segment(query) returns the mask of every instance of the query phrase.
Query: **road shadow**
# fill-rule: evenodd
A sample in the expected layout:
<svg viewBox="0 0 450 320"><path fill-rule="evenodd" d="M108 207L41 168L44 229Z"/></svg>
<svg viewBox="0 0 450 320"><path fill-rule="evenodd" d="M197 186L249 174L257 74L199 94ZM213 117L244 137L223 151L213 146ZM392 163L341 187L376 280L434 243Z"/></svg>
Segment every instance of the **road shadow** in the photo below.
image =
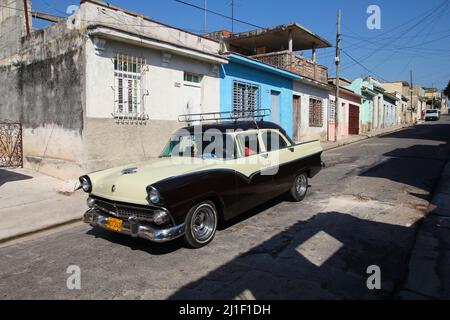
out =
<svg viewBox="0 0 450 320"><path fill-rule="evenodd" d="M362 171L358 176L381 178L386 179L419 188L428 192L432 192L434 185L439 177L444 165L447 160L449 153L449 144L440 144L438 145L416 145L405 148L399 148L383 154L386 159L374 166Z"/></svg>
<svg viewBox="0 0 450 320"><path fill-rule="evenodd" d="M444 141L449 142L449 134L448 134L450 122L450 115L441 115L441 120L438 122L427 122L410 127L406 128L402 130L391 133L378 136L378 138L412 139L427 140L440 141Z"/></svg>
<svg viewBox="0 0 450 320"><path fill-rule="evenodd" d="M0 186L9 182L16 181L32 179L34 177L26 175L18 173L17 173L13 171L2 169L0 169Z"/></svg>
<svg viewBox="0 0 450 320"><path fill-rule="evenodd" d="M155 243L144 239L131 237L131 236L113 232L97 227L89 230L86 234L101 238L115 244L126 246L133 250L139 250L154 255L158 255L167 254L186 247L183 241L182 237L165 243ZM218 231L223 230L250 218L253 216L273 207L284 201L288 201L286 194L270 200L265 203L254 208L232 219L225 221L221 221L218 226Z"/></svg>
<svg viewBox="0 0 450 320"><path fill-rule="evenodd" d="M408 255L413 244L416 224L408 227L360 219L344 213L336 212L321 212L308 220L297 223L260 244L243 253L199 279L184 286L175 292L169 299L350 299L384 299L393 298L397 288L407 272ZM368 274L366 269L373 264L379 266L381 271L381 290L368 290L367 285Z"/></svg>
<svg viewBox="0 0 450 320"><path fill-rule="evenodd" d="M181 238L176 239L165 243L157 243L147 240L139 238L134 238L128 235L117 233L103 229L98 227L95 227L86 232L86 234L94 236L97 238L101 238L114 244L128 247L134 251L140 251L145 252L152 255L161 255L170 253L178 250L184 246L183 242Z"/></svg>
<svg viewBox="0 0 450 320"><path fill-rule="evenodd" d="M235 217L229 220L225 221L221 221L218 226L218 230L223 230L250 218L283 202L290 200L287 194L284 194L271 199L264 203L255 207L250 210Z"/></svg>

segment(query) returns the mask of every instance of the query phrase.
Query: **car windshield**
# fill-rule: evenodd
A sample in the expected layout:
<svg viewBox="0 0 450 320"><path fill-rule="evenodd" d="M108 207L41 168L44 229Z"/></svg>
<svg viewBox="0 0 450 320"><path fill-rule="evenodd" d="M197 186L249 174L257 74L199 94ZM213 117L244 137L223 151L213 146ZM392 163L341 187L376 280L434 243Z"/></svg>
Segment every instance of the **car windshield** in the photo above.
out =
<svg viewBox="0 0 450 320"><path fill-rule="evenodd" d="M208 132L198 132L200 133L189 132L185 130L180 130L173 134L163 150L160 157L191 157L202 158L225 159L235 159L235 147L234 136L215 130L208 130Z"/></svg>
<svg viewBox="0 0 450 320"><path fill-rule="evenodd" d="M437 113L437 110L426 110L426 113Z"/></svg>

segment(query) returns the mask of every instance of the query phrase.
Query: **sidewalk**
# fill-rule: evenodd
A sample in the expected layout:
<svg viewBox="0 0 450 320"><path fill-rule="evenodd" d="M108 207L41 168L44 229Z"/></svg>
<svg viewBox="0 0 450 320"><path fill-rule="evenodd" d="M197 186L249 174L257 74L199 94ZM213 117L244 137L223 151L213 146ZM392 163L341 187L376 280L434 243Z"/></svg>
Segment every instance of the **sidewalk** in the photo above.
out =
<svg viewBox="0 0 450 320"><path fill-rule="evenodd" d="M410 257L408 277L399 294L399 298L404 299L450 299L450 158L446 164L442 172L441 178L436 188L430 206L430 210L419 228L416 240Z"/></svg>
<svg viewBox="0 0 450 320"><path fill-rule="evenodd" d="M79 190L73 193L64 193L58 190L63 190L67 189L66 182L47 176L31 170L23 169L0 169L0 243L25 235L81 219L83 211L86 207L85 202L86 196Z"/></svg>
<svg viewBox="0 0 450 320"><path fill-rule="evenodd" d="M402 124L404 125L399 125L392 127L378 130L359 135L351 135L343 139L336 142L332 141L322 141L321 143L324 151L336 148L341 146L346 145L353 143L373 137L398 131L416 125L414 124Z"/></svg>

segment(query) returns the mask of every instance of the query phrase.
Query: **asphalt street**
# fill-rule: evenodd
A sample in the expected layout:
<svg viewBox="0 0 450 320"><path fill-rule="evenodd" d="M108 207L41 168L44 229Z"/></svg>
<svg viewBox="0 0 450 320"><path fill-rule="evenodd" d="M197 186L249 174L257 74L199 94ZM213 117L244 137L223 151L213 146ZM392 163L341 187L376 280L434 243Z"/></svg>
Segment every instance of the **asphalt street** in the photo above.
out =
<svg viewBox="0 0 450 320"><path fill-rule="evenodd" d="M281 198L271 201L221 227L212 243L198 250L186 249L179 240L163 245L95 229L80 223L5 246L0 248L0 299L215 299L366 299L395 298L407 275L408 260L421 219L426 214L430 198L450 151L450 118L443 115L440 121L428 122L394 133L365 140L325 152L323 158L327 165L310 183L310 193L303 202L294 203ZM66 284L68 277L67 268L72 265L80 267L81 289L69 289ZM367 284L369 266L380 267L381 289L368 289ZM85 208L78 208L81 216Z"/></svg>

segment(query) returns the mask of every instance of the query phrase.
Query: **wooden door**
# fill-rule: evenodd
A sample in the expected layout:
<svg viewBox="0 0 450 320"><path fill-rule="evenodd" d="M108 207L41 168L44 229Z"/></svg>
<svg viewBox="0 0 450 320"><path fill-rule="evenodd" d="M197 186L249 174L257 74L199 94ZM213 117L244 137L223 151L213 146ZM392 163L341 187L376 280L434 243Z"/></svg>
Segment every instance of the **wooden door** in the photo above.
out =
<svg viewBox="0 0 450 320"><path fill-rule="evenodd" d="M350 135L355 134L359 134L359 107L355 105L350 104L349 107L349 120L348 118L349 133Z"/></svg>

